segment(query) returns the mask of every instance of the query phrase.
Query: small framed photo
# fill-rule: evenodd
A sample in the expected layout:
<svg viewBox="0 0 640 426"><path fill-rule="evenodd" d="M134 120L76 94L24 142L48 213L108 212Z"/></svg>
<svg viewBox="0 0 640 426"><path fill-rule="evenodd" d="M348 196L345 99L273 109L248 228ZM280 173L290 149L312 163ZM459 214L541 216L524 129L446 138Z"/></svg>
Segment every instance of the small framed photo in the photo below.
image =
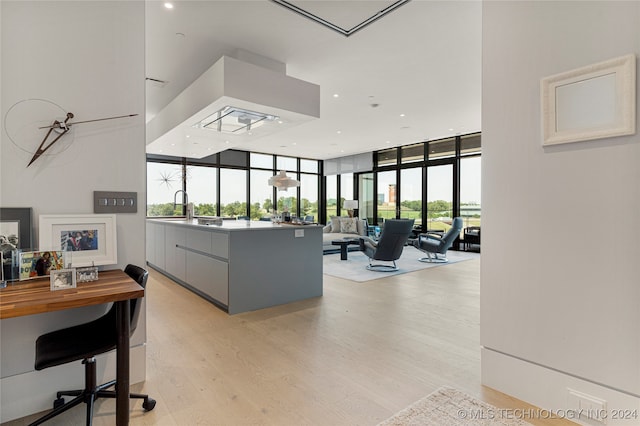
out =
<svg viewBox="0 0 640 426"><path fill-rule="evenodd" d="M74 269L62 269L58 270L50 270L50 287L51 291L73 288L76 288L76 274Z"/></svg>
<svg viewBox="0 0 640 426"><path fill-rule="evenodd" d="M76 282L78 283L89 282L98 280L98 267L82 267L80 268L76 268Z"/></svg>

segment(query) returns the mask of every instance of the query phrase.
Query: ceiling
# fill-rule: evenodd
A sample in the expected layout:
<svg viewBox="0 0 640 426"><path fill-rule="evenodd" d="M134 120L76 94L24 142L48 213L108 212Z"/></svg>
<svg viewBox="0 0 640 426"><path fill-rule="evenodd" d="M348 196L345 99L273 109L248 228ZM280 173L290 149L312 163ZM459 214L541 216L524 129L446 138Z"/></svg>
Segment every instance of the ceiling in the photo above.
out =
<svg viewBox="0 0 640 426"><path fill-rule="evenodd" d="M412 0L347 37L269 0L173 1L174 9L166 9L161 1L146 1L146 76L168 82L161 85L147 80L146 97L147 122L224 55L235 57L240 49L286 64L287 75L320 85L320 117L291 128L236 145L237 149L317 159L333 158L481 130L481 2ZM351 28L394 2L390 1L289 1L295 5L343 28Z"/></svg>

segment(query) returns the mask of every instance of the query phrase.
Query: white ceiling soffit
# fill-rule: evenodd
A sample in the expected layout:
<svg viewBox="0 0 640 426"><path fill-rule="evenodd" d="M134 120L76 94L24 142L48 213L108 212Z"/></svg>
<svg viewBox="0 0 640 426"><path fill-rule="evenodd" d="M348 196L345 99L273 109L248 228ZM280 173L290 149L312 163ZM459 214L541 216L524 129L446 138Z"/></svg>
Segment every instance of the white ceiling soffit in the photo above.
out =
<svg viewBox="0 0 640 426"><path fill-rule="evenodd" d="M340 8L340 12L336 14L336 9L333 2L301 1L270 0L298 14L322 25L347 37L351 35L399 7L409 2L411 0L381 1L365 1L354 3L357 9L355 14L353 4L348 8Z"/></svg>
<svg viewBox="0 0 640 426"><path fill-rule="evenodd" d="M241 57L248 58L255 57L261 64L269 67L260 66L227 56L221 58L174 99L147 123L146 133L147 153L200 158L243 144L256 142L255 149L259 150L259 138L292 128L300 124L320 117L320 86L315 84L291 77L285 74L286 65L247 52ZM261 126L239 132L218 132L210 126L204 127L200 123L227 107L268 115L274 119L266 120Z"/></svg>

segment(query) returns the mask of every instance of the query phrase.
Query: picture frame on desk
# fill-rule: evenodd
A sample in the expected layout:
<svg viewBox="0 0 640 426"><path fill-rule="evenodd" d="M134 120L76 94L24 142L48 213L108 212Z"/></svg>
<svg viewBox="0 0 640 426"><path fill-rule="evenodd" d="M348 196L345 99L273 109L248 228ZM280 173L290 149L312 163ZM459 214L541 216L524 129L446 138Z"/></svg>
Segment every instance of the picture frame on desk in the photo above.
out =
<svg viewBox="0 0 640 426"><path fill-rule="evenodd" d="M64 289L75 288L77 287L76 280L76 276L75 269L62 269L58 270L52 270L50 276L50 287L51 291L64 290Z"/></svg>
<svg viewBox="0 0 640 426"><path fill-rule="evenodd" d="M76 279L77 283L89 282L98 280L99 276L98 267L92 267L82 267L76 268Z"/></svg>
<svg viewBox="0 0 640 426"><path fill-rule="evenodd" d="M116 214L77 214L75 215L39 215L39 222L40 235L39 240L41 250L45 248L72 252L69 261L72 267L80 267L117 264Z"/></svg>
<svg viewBox="0 0 640 426"><path fill-rule="evenodd" d="M22 251L18 250L18 277L19 281L47 276L50 276L52 271L63 269L68 261L65 251Z"/></svg>

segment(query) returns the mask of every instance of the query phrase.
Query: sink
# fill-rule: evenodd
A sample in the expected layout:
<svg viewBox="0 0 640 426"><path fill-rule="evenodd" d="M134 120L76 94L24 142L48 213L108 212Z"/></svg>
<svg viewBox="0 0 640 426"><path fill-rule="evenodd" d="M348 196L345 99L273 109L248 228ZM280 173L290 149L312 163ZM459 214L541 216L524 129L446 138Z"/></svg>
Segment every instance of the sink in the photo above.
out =
<svg viewBox="0 0 640 426"><path fill-rule="evenodd" d="M197 223L201 225L222 225L222 218L218 216L200 216L198 217L197 218Z"/></svg>

